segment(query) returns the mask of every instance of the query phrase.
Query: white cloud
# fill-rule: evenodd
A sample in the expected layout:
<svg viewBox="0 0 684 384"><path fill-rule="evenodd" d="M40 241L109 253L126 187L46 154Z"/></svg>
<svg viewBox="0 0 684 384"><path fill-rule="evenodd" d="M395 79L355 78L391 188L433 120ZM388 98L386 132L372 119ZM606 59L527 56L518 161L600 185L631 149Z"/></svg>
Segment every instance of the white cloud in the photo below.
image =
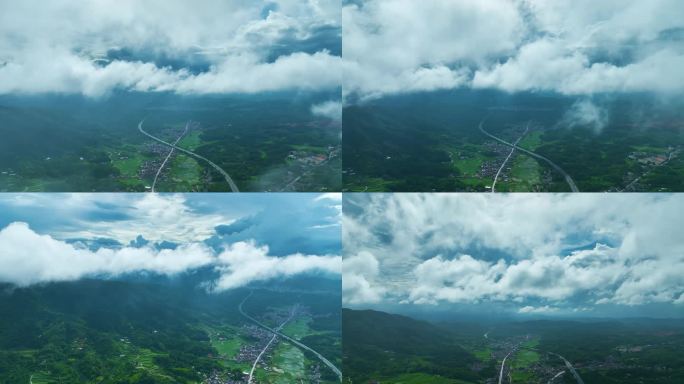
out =
<svg viewBox="0 0 684 384"><path fill-rule="evenodd" d="M424 303L453 302L476 302L484 300L505 301L517 298L530 298L550 300L565 300L579 294L587 294L594 297L603 297L626 304L616 295L622 287L644 277L640 274L635 276L634 272L639 263L630 266L630 261L622 260L616 250L604 245L597 245L594 249L574 252L566 256L548 256L511 262L500 260L493 262L478 260L468 255L460 256L447 261L441 257L432 258L418 265L414 270L415 284L410 290L409 301L420 304ZM616 284L620 287L615 293L610 288Z"/></svg>
<svg viewBox="0 0 684 384"><path fill-rule="evenodd" d="M23 63L12 62L0 67L0 93L43 93L47 92L78 93L94 97L101 96L115 89L133 90L145 92L168 91L183 94L250 93L293 89L310 90L318 90L338 87L341 82L341 59L323 51L312 54L298 53L280 57L273 63L262 63L254 56L230 57L219 63L208 71L196 75L182 69L177 71L167 68L160 68L151 63L114 61L103 67L99 67L88 59L60 52L51 53L43 52L51 56L51 61L46 61L42 58Z"/></svg>
<svg viewBox="0 0 684 384"><path fill-rule="evenodd" d="M478 300L494 293L492 282L499 278L505 267L502 261L495 265L476 259L468 255L462 255L453 260L445 260L441 257L432 258L418 265L414 271L416 282L409 295L409 302L420 304L434 304L443 300L453 302L469 302Z"/></svg>
<svg viewBox="0 0 684 384"><path fill-rule="evenodd" d="M228 290L248 285L254 282L291 277L302 274L318 273L339 275L341 271L341 257L333 255L324 256L295 254L284 256L270 256L268 246L258 246L252 241L224 244L225 250L217 255L214 250L202 242L190 242L182 244L174 249L157 249L151 246L143 247L100 248L93 251L81 246L36 233L25 223L15 222L0 230L0 282L12 283L18 286L25 286L40 283L77 280L81 278L102 276L109 277L138 272L152 272L167 275L171 275L189 271L202 267L212 267L219 275L216 280L205 283L215 291Z"/></svg>
<svg viewBox="0 0 684 384"><path fill-rule="evenodd" d="M354 196L349 203L363 212L344 215L343 221L345 254L353 256L371 250L379 269L371 275L376 286L394 292L400 299L415 303L427 304L443 302L464 303L492 301L499 302L536 300L549 301L579 300L585 304L604 303L635 305L658 302L671 303L679 299L684 289L684 248L680 232L684 199L675 194L662 195L536 194L514 195L430 194L367 195L356 205Z"/></svg>
<svg viewBox="0 0 684 384"><path fill-rule="evenodd" d="M362 252L357 255L346 257L343 260L342 268L343 274L342 286L343 292L343 304L375 303L381 301L385 293L384 289L380 284L376 284L375 281L379 276L379 264L376 258L370 252Z"/></svg>
<svg viewBox="0 0 684 384"><path fill-rule="evenodd" d="M565 113L558 124L562 127L567 127L571 128L578 127L583 127L590 128L596 133L600 133L609 121L609 116L607 110L597 105L589 99L583 99L575 102Z"/></svg>
<svg viewBox="0 0 684 384"><path fill-rule="evenodd" d="M342 122L342 101L329 101L318 104L316 104L311 107L311 111L313 115L324 117L337 122Z"/></svg>
<svg viewBox="0 0 684 384"><path fill-rule="evenodd" d="M517 55L504 63L478 70L475 74L472 83L474 88L496 88L511 92L532 90L555 91L565 94L578 95L605 92L638 92L647 91L673 93L680 92L684 86L684 77L679 69L684 63L684 52L679 52L666 48L651 54L641 60L622 66L604 62L591 62L587 54L580 50L568 50L565 42L554 39L542 39L523 46Z"/></svg>
<svg viewBox="0 0 684 384"><path fill-rule="evenodd" d="M342 193L332 192L328 193L323 193L317 196L314 200L315 201L323 201L328 200L334 202L338 202L336 203L342 202Z"/></svg>
<svg viewBox="0 0 684 384"><path fill-rule="evenodd" d="M603 92L634 92L647 91L679 94L684 88L684 75L680 69L684 64L684 46L677 35L684 27L684 11L678 0L578 1L514 0L466 1L427 0L418 2L409 0L368 0L361 6L352 3L343 7L344 95L357 95L363 100L390 94L461 87L494 88L510 92L527 90L552 91L573 95Z"/></svg>
<svg viewBox="0 0 684 384"><path fill-rule="evenodd" d="M328 89L338 87L341 82L341 57L333 56L324 50L313 54L301 53L294 53L288 56L282 56L272 63L262 63L257 61L255 57L243 57L231 58L219 64L211 71L192 76L181 77L174 81L143 87L143 90L169 90L181 93L230 93L237 92L250 93L291 89L314 90Z"/></svg>
<svg viewBox="0 0 684 384"><path fill-rule="evenodd" d="M63 231L55 231L54 235L60 238L111 238L125 244L141 235L149 240L156 241L197 242L205 239L214 234L214 228L221 224L229 224L235 221L235 217L216 213L209 213L203 214L195 212L188 206L186 197L181 194L141 194L134 198L115 194L98 194L95 200L92 195L82 194L68 194L57 205L50 195L44 195L45 202L50 205L51 209L56 209L72 215L79 212L95 211L98 204L113 204L117 206L117 214L123 215L117 226L107 221L94 221L87 219L81 222L79 229L67 228Z"/></svg>
<svg viewBox="0 0 684 384"><path fill-rule="evenodd" d="M218 255L216 270L221 271L221 277L212 284L212 290L219 291L231 289L246 285L252 282L269 280L276 278L284 278L305 273L315 273L340 274L341 270L341 256L322 256L295 254L282 257L268 256L268 247L264 246L259 247L250 242L239 242L229 246L225 251Z"/></svg>
<svg viewBox="0 0 684 384"><path fill-rule="evenodd" d="M525 306L519 309L518 312L520 313L527 314L534 313L532 314L545 313L550 313L557 312L558 308L554 307L550 307L547 305L539 307L529 306Z"/></svg>
<svg viewBox="0 0 684 384"><path fill-rule="evenodd" d="M0 231L0 281L7 282L22 286L45 282L76 280L83 277L103 274L114 275L143 271L152 271L163 274L173 274L210 264L213 259L210 249L202 245L195 243L180 246L174 250L155 250L151 248L133 248L111 249L102 248L94 252L76 247L46 235L40 235L31 230L27 224L17 222L9 225Z"/></svg>
<svg viewBox="0 0 684 384"><path fill-rule="evenodd" d="M522 22L513 3L505 0L480 1L472 0L463 1L431 0L418 2L409 0L384 0L380 1L366 1L361 7L353 4L343 7L342 18L343 22L344 84L345 93L358 93L365 97L375 97L390 93L422 91L457 87L465 82L467 71L455 67L460 62L478 62L513 50L521 32Z"/></svg>
<svg viewBox="0 0 684 384"><path fill-rule="evenodd" d="M273 49L293 41L311 39L317 29L323 27L340 27L339 3L332 1L277 1L265 18L261 16L266 3L236 0L230 1L208 0L199 5L180 1L145 0L60 2L47 3L29 0L19 3L3 3L0 9L0 93L41 93L45 92L80 93L90 96L100 96L117 89L144 91L168 91L189 94L245 92L249 93L289 89L317 90L340 87L341 59L322 50L315 53L293 52L270 62L268 56ZM189 63L204 62L211 66L205 72L194 74L185 69L158 66L148 58L160 56ZM122 49L142 54L139 59L102 60L106 52L113 49Z"/></svg>

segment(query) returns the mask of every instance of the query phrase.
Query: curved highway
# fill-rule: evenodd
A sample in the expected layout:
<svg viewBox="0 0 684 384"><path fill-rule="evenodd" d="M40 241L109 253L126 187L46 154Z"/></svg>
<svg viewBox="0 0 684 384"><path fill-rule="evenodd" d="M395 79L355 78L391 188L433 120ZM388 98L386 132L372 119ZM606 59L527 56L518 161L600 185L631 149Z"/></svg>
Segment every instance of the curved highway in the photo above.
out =
<svg viewBox="0 0 684 384"><path fill-rule="evenodd" d="M501 172L517 148L513 147L508 155L498 170L496 174L492 185L491 192L494 193L495 191L495 187L499 176ZM528 123L525 130L521 136L513 143L514 146L517 145L520 140L525 136L529 129L529 121Z"/></svg>
<svg viewBox="0 0 684 384"><path fill-rule="evenodd" d="M558 354L550 352L549 353L558 357L563 360L566 366L570 371L578 384L584 384L584 382L579 375L570 362L562 356Z"/></svg>
<svg viewBox="0 0 684 384"><path fill-rule="evenodd" d="M558 372L554 377L549 380L547 384L550 384L556 379L565 373L564 369L563 371Z"/></svg>
<svg viewBox="0 0 684 384"><path fill-rule="evenodd" d="M175 148L172 147L170 151L160 166L156 174L155 175L151 189L151 192L155 192L155 190L156 184L161 173L166 164L171 157L175 149ZM176 145L187 132L189 127L190 122L187 122L184 130L181 134L176 140L172 145Z"/></svg>
<svg viewBox="0 0 684 384"><path fill-rule="evenodd" d="M146 136L154 140L170 147L178 150L189 155L202 160L208 163L215 169L224 176L225 180L229 185L232 192L239 192L237 185L233 181L229 174L212 161L200 155L171 143L165 141L150 134L143 130L142 125L144 121L143 119L138 125L139 131Z"/></svg>
<svg viewBox="0 0 684 384"><path fill-rule="evenodd" d="M502 384L504 368L505 367L505 363L507 359L515 350L515 348L509 352L504 358L502 361L500 371L499 379L498 384Z"/></svg>
<svg viewBox="0 0 684 384"><path fill-rule="evenodd" d="M531 156L542 160L546 162L550 165L557 171L563 175L572 192L580 192L574 181L567 172L551 161L550 159L521 147L516 144L508 142L495 136L484 130L483 125L486 119L483 119L479 125L479 129L482 133L491 138L501 143L511 147L519 150Z"/></svg>
<svg viewBox="0 0 684 384"><path fill-rule="evenodd" d="M254 318L245 313L243 309L243 305L246 301L251 296L253 292L249 292L251 293L242 301L238 307L239 312L245 317L259 326L286 340L295 345L312 353L335 373L338 377L340 382L342 382L342 374L340 370L331 362L319 353L311 348L292 338L260 322Z"/></svg>
<svg viewBox="0 0 684 384"><path fill-rule="evenodd" d="M259 354L255 360L250 371L248 378L248 384L252 383L254 372L258 363L263 355L278 336L274 333L270 340L264 348ZM283 329L282 328L285 324L291 320L295 313L294 308L291 312L289 317L282 323L280 325L277 330Z"/></svg>

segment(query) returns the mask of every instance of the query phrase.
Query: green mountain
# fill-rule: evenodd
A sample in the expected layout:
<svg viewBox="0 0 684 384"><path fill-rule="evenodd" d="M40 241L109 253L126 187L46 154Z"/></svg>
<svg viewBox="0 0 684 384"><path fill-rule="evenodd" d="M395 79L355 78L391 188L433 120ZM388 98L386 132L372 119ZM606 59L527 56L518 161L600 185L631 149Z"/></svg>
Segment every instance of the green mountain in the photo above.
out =
<svg viewBox="0 0 684 384"><path fill-rule="evenodd" d="M0 383L207 383L213 379L242 381L254 360L251 355L260 351L271 334L256 327L237 310L251 290L241 289L213 295L197 288L192 277L185 279L168 280L151 278L138 278L125 281L101 280L84 280L20 288L0 284ZM297 309L283 332L315 349L337 364L341 361L339 307L330 303L331 292L304 293L279 287L278 290L255 289L243 306L245 312L272 327ZM337 382L337 377L326 369L315 357L288 343L276 342L262 361L262 365L282 370L278 377L285 382L297 382L296 378L319 374L322 382ZM262 367L254 371L261 383L275 382ZM282 367L293 367L290 372Z"/></svg>
<svg viewBox="0 0 684 384"><path fill-rule="evenodd" d="M361 383L377 380L391 382L398 382L391 379L406 374L424 374L438 376L445 378L459 378L463 380L476 380L479 375L469 367L478 360L458 344L450 330L425 322L398 315L369 310L359 310L343 309L342 315L343 329L343 360L345 377L355 383ZM433 377L430 382L436 382ZM441 382L454 382L450 380Z"/></svg>
<svg viewBox="0 0 684 384"><path fill-rule="evenodd" d="M354 383L408 384L429 383L496 383L501 371L506 382L519 383L578 383L575 374L587 383L643 384L678 383L684 381L684 361L680 352L684 343L684 319L608 318L521 320L501 318L496 320L465 318L456 314L448 321L434 324L402 316L373 311L344 310L343 312L343 339L344 368L347 379Z"/></svg>

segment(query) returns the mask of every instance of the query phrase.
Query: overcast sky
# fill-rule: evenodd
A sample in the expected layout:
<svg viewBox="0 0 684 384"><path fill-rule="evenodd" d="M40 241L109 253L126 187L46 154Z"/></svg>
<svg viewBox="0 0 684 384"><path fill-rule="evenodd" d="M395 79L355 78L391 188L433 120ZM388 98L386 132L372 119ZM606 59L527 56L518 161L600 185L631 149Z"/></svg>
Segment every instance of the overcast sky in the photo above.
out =
<svg viewBox="0 0 684 384"><path fill-rule="evenodd" d="M343 9L344 93L363 99L375 98L390 94L464 87L497 89L509 92L526 91L550 91L571 95L584 95L605 92L634 92L643 91L681 94L684 86L684 11L680 0L583 0L565 1L543 0L360 0L356 1L346 0Z"/></svg>
<svg viewBox="0 0 684 384"><path fill-rule="evenodd" d="M674 194L513 194L495 195L473 194L369 194L345 196L343 224L343 299L347 306L377 308L402 306L433 310L453 306L489 312L493 310L522 314L573 315L597 316L624 315L666 316L684 313L684 243L680 240L684 221L684 197Z"/></svg>
<svg viewBox="0 0 684 384"><path fill-rule="evenodd" d="M146 272L173 275L201 268L213 268L218 274L215 281L205 282L216 290L232 289L254 282L314 273L339 276L341 264L341 243L340 238L341 198L340 194L297 194L242 195L206 194L0 194L0 281L21 286L47 282L76 280L85 277L111 277L129 273Z"/></svg>
<svg viewBox="0 0 684 384"><path fill-rule="evenodd" d="M335 0L207 0L196 2L181 0L57 0L53 1L27 0L22 1L0 1L0 94L17 93L81 93L88 96L99 97L115 90L168 91L186 94L225 93L249 93L286 90L335 90L341 85L341 37L340 2Z"/></svg>

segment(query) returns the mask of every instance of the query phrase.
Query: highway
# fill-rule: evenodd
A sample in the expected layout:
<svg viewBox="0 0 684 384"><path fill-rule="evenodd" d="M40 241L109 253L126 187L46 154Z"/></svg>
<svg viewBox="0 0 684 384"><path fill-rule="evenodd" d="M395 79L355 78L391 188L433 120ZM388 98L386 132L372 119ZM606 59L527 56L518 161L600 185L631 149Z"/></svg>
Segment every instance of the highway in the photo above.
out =
<svg viewBox="0 0 684 384"><path fill-rule="evenodd" d="M486 119L485 117L479 124L479 129L482 133L491 138L501 143L511 147L527 154L538 159L542 160L546 162L550 165L557 171L563 175L572 192L580 192L574 181L569 174L549 159L543 156L531 151L521 147L516 144L510 143L491 134L485 130L484 131L483 125Z"/></svg>
<svg viewBox="0 0 684 384"><path fill-rule="evenodd" d="M566 366L570 371L578 384L584 384L584 382L579 375L570 362L562 356L558 354L550 352L550 354L554 355L558 357L563 360Z"/></svg>
<svg viewBox="0 0 684 384"><path fill-rule="evenodd" d="M559 377L563 374L565 373L564 369L563 371L558 372L554 377L549 380L547 384L551 384L555 379Z"/></svg>
<svg viewBox="0 0 684 384"><path fill-rule="evenodd" d="M239 192L238 188L228 173L213 162L205 157L171 143L165 141L152 135L145 131L142 127L144 120L141 120L138 126L139 131L146 136L156 141L175 149L194 157L202 160L206 162L223 175L226 181L229 185L232 192Z"/></svg>
<svg viewBox="0 0 684 384"><path fill-rule="evenodd" d="M162 171L164 167L172 155L175 149L175 148L171 147L170 151L162 163L157 172L155 175L151 189L151 192L155 192L155 189L158 178ZM189 127L190 122L187 122L184 130L181 134L176 140L173 144L175 146L187 132Z"/></svg>
<svg viewBox="0 0 684 384"><path fill-rule="evenodd" d="M319 353L311 348L296 340L260 322L254 318L245 313L243 309L243 305L246 301L251 296L253 292L249 292L251 293L242 301L238 307L239 312L246 318L253 322L257 325L279 336L283 339L299 347L312 353L335 373L338 377L340 382L342 382L342 374L340 370L331 362Z"/></svg>
<svg viewBox="0 0 684 384"><path fill-rule="evenodd" d="M491 192L494 193L495 191L495 187L499 176L501 172L515 151L516 150L515 146L517 146L518 142L526 135L529 129L529 121L528 123L525 130L521 136L514 142L510 152L498 170L496 174L492 185Z"/></svg>
<svg viewBox="0 0 684 384"><path fill-rule="evenodd" d="M515 348L509 352L504 358L501 364L501 366L498 384L502 384L504 368L505 366L505 362L510 355L517 349Z"/></svg>
<svg viewBox="0 0 684 384"><path fill-rule="evenodd" d="M248 384L251 384L253 379L253 375L257 365L263 355L278 336L274 333L271 339L257 357L254 362L250 371L248 378ZM295 312L295 307L291 312L289 317L275 329L280 330L288 322L291 320Z"/></svg>

